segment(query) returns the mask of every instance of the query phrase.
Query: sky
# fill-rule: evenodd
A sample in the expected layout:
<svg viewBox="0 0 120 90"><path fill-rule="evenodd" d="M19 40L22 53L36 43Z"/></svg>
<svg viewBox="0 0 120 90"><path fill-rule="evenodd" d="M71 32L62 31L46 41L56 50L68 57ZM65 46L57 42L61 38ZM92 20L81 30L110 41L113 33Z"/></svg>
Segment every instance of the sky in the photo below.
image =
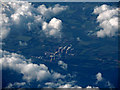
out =
<svg viewBox="0 0 120 90"><path fill-rule="evenodd" d="M31 5L30 3L25 2L22 2L18 3L8 3L9 5L7 12L3 11L3 20L1 20L2 30L3 30L1 35L3 35L4 36L0 36L3 39L7 38L8 35L11 30L13 30L12 26L15 26L20 25L19 27L13 27L15 28L14 31L16 30L21 30L21 25L23 29L24 30L34 30L34 28L37 28L39 30L37 27L41 26L42 28L43 33L47 36L45 37L49 37L51 36L59 38L61 37L62 21L61 19L54 17L54 15L56 15L63 11L67 10L68 7L66 6L62 6L58 4L57 4L52 7L47 8L45 5L40 5L36 8ZM27 82L16 82L12 84L11 83L7 86L9 87L17 85L23 85L33 80L40 81L41 81L51 78L57 82L58 82L57 79L61 80L70 75L63 75L59 73L54 71L50 71L46 65L42 64L35 64L31 62L31 59L26 59L25 56L12 52L12 53L8 51L4 50L0 50L0 53L3 53L4 55L5 56L1 58L0 65L2 62L3 68L7 68L6 67L19 72L24 76L21 78ZM96 32L97 34L96 33L97 38L102 38L102 39L107 36L107 37L111 37L116 35L118 24L116 23L117 21L118 20L116 15L118 10L117 8L114 8L108 5L103 5L93 8L93 14L98 15L96 19L96 20L98 23L99 27L103 28ZM62 61L59 61L58 64L60 67L66 70L68 67L66 63ZM102 80L103 80L102 74L99 72L100 73L96 74L97 83ZM70 85L67 81L63 83L68 83L64 85L60 84L59 87L72 87L71 82ZM51 85L56 83L48 83L47 81L46 85ZM48 22L45 20L48 19L51 17L50 21ZM24 45L21 41L20 44L20 45ZM27 22L23 23L24 19ZM11 9L13 13L10 13ZM102 17L105 16L108 15L107 17ZM68 50L70 46L66 49ZM107 24L107 27L104 26ZM73 87L77 87L79 86L75 86ZM11 14L6 14L9 13ZM110 23L113 22L115 23ZM67 47L63 48L64 49ZM32 1L34 0L30 0ZM37 0L39 1L41 0ZM109 0L105 0L107 1Z"/></svg>

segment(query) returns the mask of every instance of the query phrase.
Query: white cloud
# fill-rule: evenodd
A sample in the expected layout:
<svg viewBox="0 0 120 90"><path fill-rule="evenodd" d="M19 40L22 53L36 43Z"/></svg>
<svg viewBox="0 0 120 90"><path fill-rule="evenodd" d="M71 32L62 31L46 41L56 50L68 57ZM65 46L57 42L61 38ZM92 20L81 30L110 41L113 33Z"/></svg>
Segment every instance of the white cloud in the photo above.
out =
<svg viewBox="0 0 120 90"><path fill-rule="evenodd" d="M67 84L59 86L59 88L79 88L83 89L81 86L74 85L70 84ZM95 90L99 90L99 88L98 87L86 86L88 87L84 88L86 90L90 90L88 89L93 90L94 87ZM93 89L90 89L91 88Z"/></svg>
<svg viewBox="0 0 120 90"><path fill-rule="evenodd" d="M1 57L0 64L1 66L2 64L3 68L9 68L18 72L19 73L23 74L23 79L28 81L29 82L33 80L40 81L45 80L51 77L51 75L48 69L48 67L47 67L43 64L38 65L36 64L30 63L32 62L26 62L29 60L24 59L26 58L21 55L19 55L15 53L8 53L10 52L0 50L0 53L4 54L3 55L3 57Z"/></svg>
<svg viewBox="0 0 120 90"><path fill-rule="evenodd" d="M96 80L97 78L96 85L99 86L100 84L105 85L102 87L115 88L115 86L109 81L105 79L102 75L102 73L98 72L96 75Z"/></svg>
<svg viewBox="0 0 120 90"><path fill-rule="evenodd" d="M104 11L108 10L110 7L109 6L104 4L105 5L99 6L101 7L97 7L94 9L94 13L97 14L102 13Z"/></svg>
<svg viewBox="0 0 120 90"><path fill-rule="evenodd" d="M25 42L19 41L19 45L22 46L26 46L29 45Z"/></svg>
<svg viewBox="0 0 120 90"><path fill-rule="evenodd" d="M90 90L88 89L93 90L94 87L95 90L99 90L99 88L97 87L87 86L86 89L88 90ZM91 88L93 89L90 89Z"/></svg>
<svg viewBox="0 0 120 90"><path fill-rule="evenodd" d="M59 13L67 9L67 6L61 6L58 4L57 4L53 7L51 7L47 8L43 3L42 5L40 5L37 9L41 14L47 18L51 16L52 15L58 14Z"/></svg>
<svg viewBox="0 0 120 90"><path fill-rule="evenodd" d="M51 72L53 79L63 79L67 76L65 75L61 75L60 73L54 72L52 69Z"/></svg>
<svg viewBox="0 0 120 90"><path fill-rule="evenodd" d="M0 12L0 17L3 17L1 18L0 19L0 39L2 39L6 38L10 30L10 26L9 28L10 24L9 19L6 15L7 14L1 14Z"/></svg>
<svg viewBox="0 0 120 90"><path fill-rule="evenodd" d="M41 5L36 8L30 3L26 1L18 1L14 2L6 2L7 6L6 8L6 6L2 8L2 12L0 12L0 17L3 17L1 18L0 19L0 27L2 27L2 29L0 29L1 34L0 37L0 38L5 39L9 33L10 31L14 31L14 32L19 30L21 32L25 30L26 30L30 31L29 30L33 31L36 30L40 31L42 29L39 27L44 27L41 25L45 25L42 23L45 23L47 18L57 14L67 9L67 6L62 6L58 4L56 4L56 5L52 7L48 7L48 9L45 5ZM54 34L58 34L59 30L60 30L62 25L62 21L58 19L54 18L49 22L47 29L48 29L48 26L50 30L49 35L56 36L58 36ZM52 25L55 24L55 26Z"/></svg>
<svg viewBox="0 0 120 90"><path fill-rule="evenodd" d="M59 90L61 88L65 88L63 90L65 89L66 90L67 88L73 90L71 89L75 89L76 87L76 89L80 88L85 90L89 90L89 89L92 90L93 90L94 87L95 90L99 90L99 88L97 87L91 86L87 86L84 88L80 86L76 85L74 85L76 84L72 82L68 82L62 83L64 82L58 83L59 81L57 83L49 82L45 83L46 86L49 86L47 88L55 87ZM92 89L90 89L90 88L91 88Z"/></svg>
<svg viewBox="0 0 120 90"><path fill-rule="evenodd" d="M96 78L97 80L96 84L101 81L103 80L102 74L100 72L96 74Z"/></svg>
<svg viewBox="0 0 120 90"><path fill-rule="evenodd" d="M42 81L50 79L56 80L60 79L64 79L66 76L67 75L63 75L57 72L54 72L52 69L49 73L48 67L43 64L35 64L31 63L31 60L27 59L23 56L15 53L11 53L6 51L0 50L0 53L4 56L0 57L0 66L2 66L2 69L6 68L10 68L10 69L22 74L23 76L22 78L28 82L30 82L34 80L42 82L40 81Z"/></svg>
<svg viewBox="0 0 120 90"><path fill-rule="evenodd" d="M68 66L67 64L62 61L58 61L58 65L62 68L66 70Z"/></svg>
<svg viewBox="0 0 120 90"><path fill-rule="evenodd" d="M11 84L13 83L9 83L9 85L5 88L17 88L24 87L26 84L26 82L20 82L22 83L18 82L14 82L16 83Z"/></svg>
<svg viewBox="0 0 120 90"><path fill-rule="evenodd" d="M95 8L93 13L98 15L97 20L98 24L99 22L99 27L101 28L103 28L98 31L97 31L96 35L97 33L97 37L102 37L100 38L107 37L105 36L111 37L116 35L118 31L118 10L119 12L118 8L117 8L110 6L103 4L105 5L103 5L99 7L97 7Z"/></svg>
<svg viewBox="0 0 120 90"><path fill-rule="evenodd" d="M70 84L67 84L59 86L59 88L81 88L83 87L77 86L73 86Z"/></svg>
<svg viewBox="0 0 120 90"><path fill-rule="evenodd" d="M19 23L22 18L25 19L23 18L27 19L28 17L32 17L33 14L32 13L33 6L32 8L31 3L23 2L16 2L14 3L9 3L14 10L15 11L11 16L11 17L13 20L14 21L17 23ZM26 16L26 17L25 18L25 16Z"/></svg>
<svg viewBox="0 0 120 90"><path fill-rule="evenodd" d="M73 86L70 84L66 84L58 87L61 88L69 88Z"/></svg>
<svg viewBox="0 0 120 90"><path fill-rule="evenodd" d="M54 18L52 19L51 20L49 23L45 22L43 23L42 28L43 32L45 32L45 34L49 37L50 36L61 37L61 31L60 33L62 26L62 21L58 19Z"/></svg>

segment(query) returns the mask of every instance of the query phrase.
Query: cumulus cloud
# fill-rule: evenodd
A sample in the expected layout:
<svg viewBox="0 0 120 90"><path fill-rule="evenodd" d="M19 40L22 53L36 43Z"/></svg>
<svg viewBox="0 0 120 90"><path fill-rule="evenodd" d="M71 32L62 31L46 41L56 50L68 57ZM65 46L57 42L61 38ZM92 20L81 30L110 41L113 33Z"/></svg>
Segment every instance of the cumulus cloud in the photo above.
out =
<svg viewBox="0 0 120 90"><path fill-rule="evenodd" d="M102 28L98 31L97 31L96 35L97 33L97 37L101 37L102 38L106 36L110 37L115 36L118 31L118 13L119 9L105 4L99 7L97 7L95 8L93 13L98 15L97 20L98 24L99 22L99 27Z"/></svg>
<svg viewBox="0 0 120 90"><path fill-rule="evenodd" d="M16 82L12 84L13 83L8 83L10 84L6 87L13 88L27 87L25 86L27 85L28 88L29 86L31 81L37 81L41 82L49 79L49 80L53 81L51 83L47 82L44 84L47 85L49 87L60 87L61 86L67 82L66 79L67 77L68 79L69 75L63 75L60 73L53 71L54 70L49 71L47 66L46 66L43 64L34 64L30 61L32 60L27 59L23 56L15 53L11 53L7 51L0 50L0 53L2 53L2 57L0 57L0 65L4 66L1 68L3 69L8 68L22 74L23 75L22 79L23 77L23 80L27 81L27 82ZM75 82L68 82L69 85L70 83L73 88L74 83ZM55 84L52 86L51 85L53 83ZM29 83L29 85L25 83L29 82L27 83ZM38 83L38 87L40 86ZM57 81L57 85L56 83ZM75 87L77 87L76 85Z"/></svg>
<svg viewBox="0 0 120 90"><path fill-rule="evenodd" d="M115 88L115 86L109 81L105 79L102 75L102 73L98 72L96 75L96 80L97 78L96 85L98 85L98 86L102 84L104 87L113 88Z"/></svg>
<svg viewBox="0 0 120 90"><path fill-rule="evenodd" d="M59 73L52 70L51 69L51 74L53 79L55 80L56 79L63 79L67 76L66 75L62 75Z"/></svg>
<svg viewBox="0 0 120 90"><path fill-rule="evenodd" d="M103 80L102 74L100 72L96 74L96 80L97 78L96 84L99 84L97 83Z"/></svg>
<svg viewBox="0 0 120 90"><path fill-rule="evenodd" d="M50 71L49 73L48 67L47 67L43 64L38 65L36 64L30 63L32 62L26 62L29 60L26 60L24 56L16 54L17 53L8 53L10 52L0 50L0 53L4 54L3 55L3 57L1 57L0 64L1 66L2 64L3 68L9 68L18 72L19 73L23 74L23 79L28 81L29 82L33 80L40 81L45 80L51 76Z"/></svg>
<svg viewBox="0 0 120 90"><path fill-rule="evenodd" d="M99 82L100 81L104 78L102 78L102 74L100 72L96 74L96 78Z"/></svg>
<svg viewBox="0 0 120 90"><path fill-rule="evenodd" d="M54 79L58 79L62 78L62 79L66 77L65 75L61 75L60 73L54 72L52 75L52 76Z"/></svg>
<svg viewBox="0 0 120 90"><path fill-rule="evenodd" d="M0 12L0 17L3 17L1 18L0 19L0 27L2 27L2 29L0 29L1 34L0 37L1 38L3 39L6 38L10 31L14 31L14 32L19 30L21 32L27 30L29 31L36 30L40 31L42 29L39 27L46 27L41 25L45 25L46 21L48 17L51 17L67 9L67 6L62 6L58 4L54 5L56 6L50 7L46 7L45 5L41 5L37 7L34 7L34 5L31 5L33 4L26 1L17 1L15 2L6 2L7 5L6 6L2 8L2 12ZM47 24L46 30L50 29L49 30L49 35L56 36L54 37L58 36L54 34L58 34L58 33L61 29L62 21L58 19L54 18ZM52 25L55 24L55 26ZM45 33L46 35L46 32Z"/></svg>
<svg viewBox="0 0 120 90"><path fill-rule="evenodd" d="M16 83L11 84L13 83L9 83L9 85L5 88L16 88L14 87L18 88L23 87L26 85L26 82L14 82Z"/></svg>
<svg viewBox="0 0 120 90"><path fill-rule="evenodd" d="M67 84L59 86L59 88L81 88L83 87L77 86L73 86L70 84Z"/></svg>
<svg viewBox="0 0 120 90"><path fill-rule="evenodd" d="M2 12L0 13L0 17L3 17L1 18L0 19L0 39L2 39L6 38L10 30L10 26L9 28L10 24L9 19L6 15L7 14L2 14Z"/></svg>
<svg viewBox="0 0 120 90"><path fill-rule="evenodd" d="M58 90L61 88L65 88L66 89L68 88L68 89L71 89L71 90L76 88L77 89L77 88L80 88L83 89L83 87L80 86L78 85L76 85L76 81L73 80L71 81L71 80L70 81L63 81L62 79L57 80L56 82L47 82L45 84L47 88L58 88ZM92 88L91 90L94 90L95 89L95 90L99 90L99 88L98 87L90 86L89 85L85 87L84 88L86 90L87 88ZM95 88L93 89L93 88Z"/></svg>
<svg viewBox="0 0 120 90"><path fill-rule="evenodd" d="M64 82L61 80L56 81L58 82L48 82L44 84L48 87L47 88L55 87L59 90L61 88L63 88L68 89L66 88L70 89L74 88L72 89L77 88L82 88L82 87L75 84L75 81L68 82ZM91 87L92 89L92 86Z"/></svg>
<svg viewBox="0 0 120 90"><path fill-rule="evenodd" d="M62 68L66 70L68 66L67 64L62 61L58 61L58 65Z"/></svg>
<svg viewBox="0 0 120 90"><path fill-rule="evenodd" d="M78 89L79 90L79 89L83 89L83 90L99 90L99 88L98 87L94 87L94 86L87 86L83 88L83 87L79 86L79 85L76 85L74 81L71 81L71 82L65 82L65 83L61 81L59 81L55 83L54 82L48 82L44 84L49 87L46 88L57 87L57 90L61 89L62 88L63 90L65 89L65 90L68 89L68 90L74 90L74 89ZM58 82L61 82L61 83L58 83ZM63 88L64 88L64 89ZM90 89L91 88L91 89Z"/></svg>
<svg viewBox="0 0 120 90"><path fill-rule="evenodd" d="M58 4L57 3L54 7L50 7L48 8L43 4L41 5L36 9L42 14L42 15L48 18L49 17L52 15L54 15L60 13L62 11L66 10L67 8L67 6L61 6Z"/></svg>
<svg viewBox="0 0 120 90"><path fill-rule="evenodd" d="M52 19L51 20L49 23L45 22L43 23L42 28L43 32L48 36L50 36L61 37L61 31L60 33L62 26L62 21L58 19L54 18Z"/></svg>
<svg viewBox="0 0 120 90"><path fill-rule="evenodd" d="M87 86L86 89L89 90L99 90L99 88L97 87L91 86Z"/></svg>
<svg viewBox="0 0 120 90"><path fill-rule="evenodd" d="M34 80L42 82L40 81L43 81L48 79L52 79L56 80L59 79L63 79L67 76L65 75L63 75L59 73L52 70L50 71L49 72L48 67L43 64L35 64L31 63L31 60L27 59L23 56L15 53L11 53L6 51L0 50L0 53L2 53L2 57L0 57L0 66L4 67L2 69L6 68L10 68L10 69L22 74L23 75L23 79L27 81L28 82L30 82Z"/></svg>
<svg viewBox="0 0 120 90"><path fill-rule="evenodd" d="M59 88L72 88L70 89L74 88L72 89L76 88L80 88L82 89L84 88L80 86L70 84L67 84L59 86ZM84 89L85 90L99 90L99 88L97 87L88 86L85 88Z"/></svg>

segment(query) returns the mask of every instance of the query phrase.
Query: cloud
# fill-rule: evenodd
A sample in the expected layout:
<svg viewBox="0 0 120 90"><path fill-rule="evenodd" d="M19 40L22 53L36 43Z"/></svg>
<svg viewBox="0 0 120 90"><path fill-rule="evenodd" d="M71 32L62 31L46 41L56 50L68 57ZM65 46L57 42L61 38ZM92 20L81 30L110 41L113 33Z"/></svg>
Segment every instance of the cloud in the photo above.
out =
<svg viewBox="0 0 120 90"><path fill-rule="evenodd" d="M3 56L1 57L0 58L0 66L2 65L3 68L2 69L6 68L10 68L10 69L22 74L23 76L22 78L28 82L30 82L34 80L37 81L41 82L49 79L54 80L60 79L64 79L66 76L67 75L63 75L59 73L52 70L50 71L49 72L48 67L43 64L35 64L31 62L31 59L27 59L23 56L15 53L11 53L6 51L0 50L0 54L1 52Z"/></svg>
<svg viewBox="0 0 120 90"><path fill-rule="evenodd" d="M75 89L79 88L83 88L75 83L78 82L73 80L67 81L68 80L64 81L62 79L58 79L56 82L52 81L53 82L46 82L45 84L46 88L59 88L57 89L64 88L72 89L77 88ZM95 88L95 90L99 90L99 88L98 87L90 86L89 85L85 87L84 88L85 89L90 88ZM38 84L38 86L39 86L39 85Z"/></svg>
<svg viewBox="0 0 120 90"><path fill-rule="evenodd" d="M58 4L57 3L54 7L50 7L48 8L43 4L41 5L37 8L38 12L40 12L40 14L41 14L47 18L51 16L52 15L58 14L59 13L67 9L67 6L61 6Z"/></svg>
<svg viewBox="0 0 120 90"><path fill-rule="evenodd" d="M37 65L39 64L34 64L30 62L26 62L29 60L25 59L25 58L24 56L16 54L17 53L8 53L10 52L0 50L0 53L4 54L3 55L3 57L1 57L0 64L1 66L2 64L3 68L9 68L18 72L19 73L23 74L23 79L29 82L33 80L40 81L45 80L51 77L51 75L48 69L49 68L44 65L45 64L41 64Z"/></svg>
<svg viewBox="0 0 120 90"><path fill-rule="evenodd" d="M16 83L11 84L13 83L9 83L9 85L5 88L16 88L14 87L18 88L23 87L26 85L26 82L14 82Z"/></svg>
<svg viewBox="0 0 120 90"><path fill-rule="evenodd" d="M111 37L116 35L118 31L118 10L119 12L118 8L116 8L105 4L101 6L95 8L93 13L98 15L97 20L98 24L99 22L99 27L102 28L98 31L97 31L96 35L97 33L97 37L101 37L102 38L108 36L106 37Z"/></svg>
<svg viewBox="0 0 120 90"><path fill-rule="evenodd" d="M76 88L80 88L83 89L83 88L83 87L75 85L70 84L67 84L59 86L59 88L74 88L72 89ZM85 90L87 90L91 88L93 88L90 90L96 89L94 90L99 90L99 88L97 87L88 86L84 88Z"/></svg>
<svg viewBox="0 0 120 90"><path fill-rule="evenodd" d="M59 86L59 88L81 88L83 87L77 86L73 86L70 84L67 84Z"/></svg>
<svg viewBox="0 0 120 90"><path fill-rule="evenodd" d="M92 89L91 90L95 89L93 90L99 90L99 88L97 87L91 86L87 86L86 89L89 90L91 87Z"/></svg>
<svg viewBox="0 0 120 90"><path fill-rule="evenodd" d="M10 30L10 26L9 28L10 24L9 19L6 15L7 14L1 14L2 12L0 13L0 17L3 17L1 18L0 19L0 39L2 39L6 38Z"/></svg>
<svg viewBox="0 0 120 90"><path fill-rule="evenodd" d="M100 81L104 78L102 78L102 74L100 72L96 74L96 78L99 82Z"/></svg>
<svg viewBox="0 0 120 90"><path fill-rule="evenodd" d="M102 75L103 74L99 72L96 74L96 78L97 80L95 84L98 86L104 85L101 87L114 88L116 87L109 81L105 79Z"/></svg>
<svg viewBox="0 0 120 90"><path fill-rule="evenodd" d="M29 45L25 42L19 41L19 45L22 46L26 46Z"/></svg>
<svg viewBox="0 0 120 90"><path fill-rule="evenodd" d="M39 7L34 7L34 5L33 4L26 1L17 1L15 2L6 2L6 7L5 5L2 9L2 12L0 12L0 17L3 17L1 18L0 19L0 27L2 27L2 29L0 29L1 34L0 37L0 38L5 39L9 33L9 32L13 31L11 32L18 32L19 30L19 34L21 31L21 33L27 30L29 31L33 31L40 32L41 30L40 26L41 27L44 27L41 25L45 25L46 21L48 21L48 17L53 19L49 22L47 27L45 28L47 29L49 28L50 30L49 35L55 36L55 37L59 34L57 33L61 30L62 22L61 20L55 18L51 18L55 15L67 9L67 6L62 6L58 4L54 5L53 7L51 6L52 7L47 7L43 4L38 6ZM52 25L55 24L55 26ZM45 34L46 36L46 31ZM57 35L55 35L56 33Z"/></svg>
<svg viewBox="0 0 120 90"><path fill-rule="evenodd" d="M58 65L62 68L66 70L67 70L68 65L62 61L58 61Z"/></svg>
<svg viewBox="0 0 120 90"><path fill-rule="evenodd" d="M42 82L46 80L50 80L51 82L51 84L49 82L45 82L45 85L49 87L55 87L59 87L64 84L66 83L74 85L74 82L68 82L67 83L66 78L72 77L68 75L63 75L60 73L53 71L54 70L49 71L47 66L46 66L43 64L33 64L31 61L33 60L27 59L23 56L15 53L11 53L7 51L0 50L0 53L2 53L2 57L0 57L0 65L4 66L1 68L3 69L8 68L17 72L23 75L22 79L26 81L27 82L16 82L12 84L13 83L8 83L10 84L6 87L15 88L15 87L17 88L26 87L27 84L27 87L31 87L28 85L31 85L31 82L34 81ZM53 82L55 84L52 86L51 85ZM38 83L38 87L40 86ZM57 81L57 85L56 83Z"/></svg>
<svg viewBox="0 0 120 90"><path fill-rule="evenodd" d="M63 79L67 76L65 75L61 75L60 73L54 72L52 75L53 79L61 79L59 78Z"/></svg>
<svg viewBox="0 0 120 90"><path fill-rule="evenodd" d="M96 74L96 80L97 78L96 84L99 84L97 83L103 80L102 74L100 72Z"/></svg>
<svg viewBox="0 0 120 90"><path fill-rule="evenodd" d="M61 37L61 32L60 32L62 28L62 21L58 19L55 18L51 19L51 21L49 23L45 22L43 23L42 28L43 32L49 37L49 36L60 37Z"/></svg>
<svg viewBox="0 0 120 90"><path fill-rule="evenodd" d="M54 80L63 79L67 76L65 75L63 75L59 73L52 70L51 71L51 75Z"/></svg>

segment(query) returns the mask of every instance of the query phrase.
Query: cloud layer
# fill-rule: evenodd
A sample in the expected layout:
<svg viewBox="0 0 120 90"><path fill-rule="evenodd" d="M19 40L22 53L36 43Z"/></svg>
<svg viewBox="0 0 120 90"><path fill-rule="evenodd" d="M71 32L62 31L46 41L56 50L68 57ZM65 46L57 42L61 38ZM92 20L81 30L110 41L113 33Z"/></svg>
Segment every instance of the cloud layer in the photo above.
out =
<svg viewBox="0 0 120 90"><path fill-rule="evenodd" d="M104 5L99 6L101 7L97 7L95 8L93 13L98 15L97 20L98 24L99 22L99 27L101 28L97 33L97 37L101 37L102 38L107 36L110 37L115 36L118 31L118 8L117 8L104 4Z"/></svg>

